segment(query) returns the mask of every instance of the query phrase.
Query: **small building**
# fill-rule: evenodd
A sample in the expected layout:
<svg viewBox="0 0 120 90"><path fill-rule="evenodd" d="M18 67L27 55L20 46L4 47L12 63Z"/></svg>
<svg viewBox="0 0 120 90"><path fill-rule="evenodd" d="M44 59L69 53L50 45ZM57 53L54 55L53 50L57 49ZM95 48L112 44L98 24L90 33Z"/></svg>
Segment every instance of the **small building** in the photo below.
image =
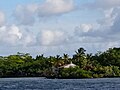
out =
<svg viewBox="0 0 120 90"><path fill-rule="evenodd" d="M52 70L52 72L55 74L52 76L46 77L49 78L59 78L59 74L61 69L65 68L69 68L72 67L73 68L77 66L78 65L76 65L71 62L70 64L67 64L60 67L54 67L53 65Z"/></svg>
<svg viewBox="0 0 120 90"><path fill-rule="evenodd" d="M65 65L59 68L70 68L70 67L74 68L76 65L71 62L70 64Z"/></svg>

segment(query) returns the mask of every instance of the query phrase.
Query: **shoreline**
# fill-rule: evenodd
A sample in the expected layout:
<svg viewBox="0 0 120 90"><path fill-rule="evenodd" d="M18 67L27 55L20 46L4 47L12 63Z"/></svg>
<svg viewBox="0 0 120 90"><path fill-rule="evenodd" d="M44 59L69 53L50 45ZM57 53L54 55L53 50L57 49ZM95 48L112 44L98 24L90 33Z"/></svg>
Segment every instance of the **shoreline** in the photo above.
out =
<svg viewBox="0 0 120 90"><path fill-rule="evenodd" d="M35 78L48 79L69 79L67 80L72 79L100 79L105 78L103 79L107 78L105 79L110 78L120 78L120 77L104 77L92 78L57 78L53 77L55 78L42 77L0 77L0 79L9 78Z"/></svg>

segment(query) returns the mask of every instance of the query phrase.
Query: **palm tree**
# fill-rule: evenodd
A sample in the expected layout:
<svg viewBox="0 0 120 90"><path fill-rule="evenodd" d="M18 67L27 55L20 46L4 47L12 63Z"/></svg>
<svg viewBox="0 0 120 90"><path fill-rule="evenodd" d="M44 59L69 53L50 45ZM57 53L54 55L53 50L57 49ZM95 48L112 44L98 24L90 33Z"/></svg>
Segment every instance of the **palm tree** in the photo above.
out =
<svg viewBox="0 0 120 90"><path fill-rule="evenodd" d="M83 48L79 48L78 51L74 51L77 53L74 55L73 56L73 60L76 60L74 61L76 65L79 65L82 69L85 63L86 65L87 60L86 62L87 59L86 58L85 51L87 51Z"/></svg>
<svg viewBox="0 0 120 90"><path fill-rule="evenodd" d="M83 48L79 48L78 51L75 51L77 55L77 56L81 56L85 55L86 50Z"/></svg>
<svg viewBox="0 0 120 90"><path fill-rule="evenodd" d="M69 55L67 54L63 54L64 63L67 64L69 63Z"/></svg>

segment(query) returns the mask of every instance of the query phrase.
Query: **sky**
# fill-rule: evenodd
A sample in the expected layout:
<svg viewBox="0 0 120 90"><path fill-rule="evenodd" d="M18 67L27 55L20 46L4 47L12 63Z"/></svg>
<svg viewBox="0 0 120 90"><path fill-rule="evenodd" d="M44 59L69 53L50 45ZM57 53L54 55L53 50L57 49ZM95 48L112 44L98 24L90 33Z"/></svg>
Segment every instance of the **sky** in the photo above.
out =
<svg viewBox="0 0 120 90"><path fill-rule="evenodd" d="M0 56L5 55L15 54L18 52L25 53L29 53L34 56L36 55L43 54L47 56L54 55L56 55L66 53L70 55L74 54L77 49L81 47L82 47L87 50L87 52L91 53L95 53L98 51L104 51L109 48L115 47L119 47L120 45L120 0L0 0Z"/></svg>

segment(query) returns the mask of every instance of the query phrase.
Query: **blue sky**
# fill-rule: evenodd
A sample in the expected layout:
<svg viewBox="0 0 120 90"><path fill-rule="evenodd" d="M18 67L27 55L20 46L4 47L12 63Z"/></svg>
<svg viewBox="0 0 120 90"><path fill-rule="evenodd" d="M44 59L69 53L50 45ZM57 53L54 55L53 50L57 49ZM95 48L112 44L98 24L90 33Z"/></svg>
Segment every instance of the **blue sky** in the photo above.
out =
<svg viewBox="0 0 120 90"><path fill-rule="evenodd" d="M1 0L0 3L0 55L3 55L14 54L17 52L30 53L31 55L44 54L48 56L49 55L53 55L65 53L72 55L78 48L83 47L88 51L86 52L90 52L94 53L98 51L103 51L109 48L114 47L119 47L120 43L119 44L120 37L119 28L119 24L120 18L119 20L120 8L119 10L120 4L120 0Z"/></svg>

